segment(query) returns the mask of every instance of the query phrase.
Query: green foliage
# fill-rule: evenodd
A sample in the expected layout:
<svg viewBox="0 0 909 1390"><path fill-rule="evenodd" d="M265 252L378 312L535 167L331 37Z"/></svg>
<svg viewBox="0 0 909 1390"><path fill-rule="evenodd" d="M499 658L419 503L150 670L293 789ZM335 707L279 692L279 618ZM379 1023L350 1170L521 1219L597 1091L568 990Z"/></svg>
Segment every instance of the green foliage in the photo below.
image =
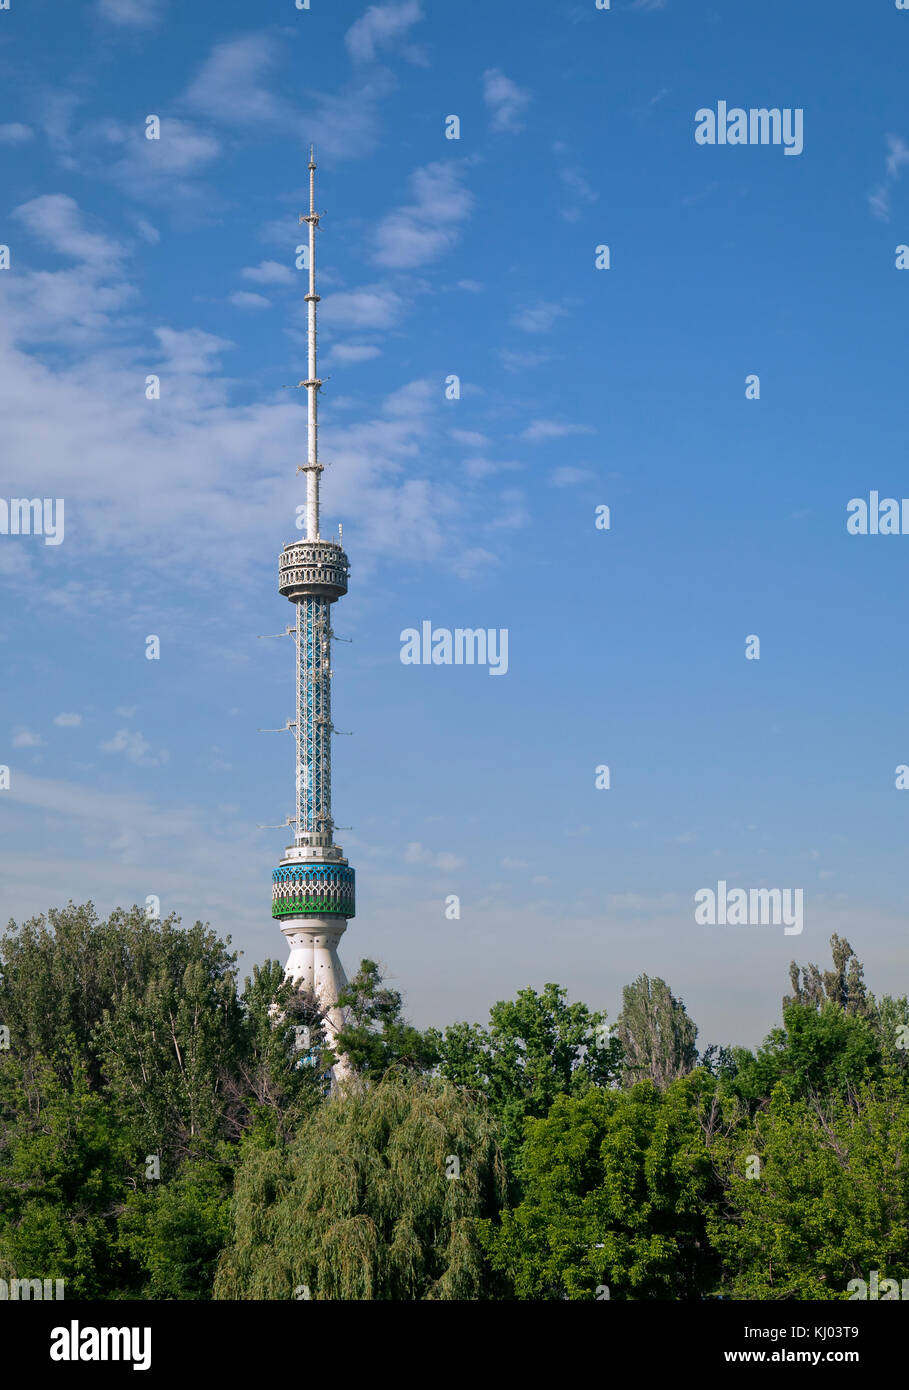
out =
<svg viewBox="0 0 909 1390"><path fill-rule="evenodd" d="M518 1207L502 1214L500 1227L486 1226L485 1237L493 1266L508 1277L519 1299L593 1299L605 1286L611 1299L694 1298L713 1285L717 1263L706 1240L706 1213L721 1194L698 1116L698 1101L712 1080L701 1072L660 1090L645 1081L626 1091L592 1090L578 1098L559 1096L545 1119L529 1120L523 1165L524 1195Z"/></svg>
<svg viewBox="0 0 909 1390"><path fill-rule="evenodd" d="M558 1095L582 1095L591 1088L612 1084L619 1070L619 1046L605 1026L606 1013L590 1011L583 1003L567 1004L565 989L548 983L540 994L529 988L520 991L514 1001L496 1003L490 1011L490 1028L464 1023L453 1024L443 1034L430 1030L430 1036L439 1054L439 1073L448 1080L484 1095L492 1113L501 1124L503 1148L510 1165L515 1162L524 1138L524 1120L546 1116Z"/></svg>
<svg viewBox="0 0 909 1390"><path fill-rule="evenodd" d="M229 1165L197 1160L186 1164L172 1183L147 1182L146 1190L129 1193L118 1227L118 1246L142 1272L144 1282L136 1298L194 1300L209 1299L218 1258L229 1234L232 1171Z"/></svg>
<svg viewBox="0 0 909 1390"><path fill-rule="evenodd" d="M863 968L847 940L834 933L829 940L835 969L822 973L814 963L800 970L795 961L790 964L790 979L794 994L783 998L783 1008L793 1003L818 1008L827 1000L837 1005L849 1015L868 1013L870 1005L864 982Z"/></svg>
<svg viewBox="0 0 909 1390"><path fill-rule="evenodd" d="M735 1049L737 1071L733 1085L743 1098L753 1103L769 1096L778 1083L783 1082L792 1096L806 1096L811 1093L842 1093L880 1070L882 1062L880 1042L872 1025L864 1016L846 1013L837 1003L827 999L817 1009L813 1005L789 1004L784 1008L784 1027L772 1031L754 1056L743 1049Z"/></svg>
<svg viewBox="0 0 909 1390"><path fill-rule="evenodd" d="M21 1061L0 1053L0 1265L8 1277L65 1279L67 1298L100 1298L130 1279L132 1272L116 1248L117 1218L134 1165L130 1146L119 1116L88 1084L87 1070L70 1039L65 1058L71 1084L64 1086L52 1064L42 1059Z"/></svg>
<svg viewBox="0 0 909 1390"><path fill-rule="evenodd" d="M347 1010L348 1024L339 1032L335 1045L336 1051L346 1054L351 1068L365 1079L379 1079L392 1066L415 1072L428 1072L437 1060L436 1049L430 1037L421 1033L402 1018L402 999L400 993L385 987L377 963L363 958L358 972L339 996L339 1004Z"/></svg>
<svg viewBox="0 0 909 1390"><path fill-rule="evenodd" d="M710 1236L727 1264L729 1288L735 1298L778 1299L844 1299L851 1278L869 1278L871 1269L898 1279L909 1276L909 1100L902 1085L892 1076L873 1084L864 1083L848 1094L795 1098L783 1083L776 1084L769 1106L760 1112L749 1130L723 1142L727 1197L723 1210L710 1215Z"/></svg>
<svg viewBox="0 0 909 1390"><path fill-rule="evenodd" d="M623 1052L623 1081L626 1086L648 1079L661 1088L693 1070L697 1063L696 1039L698 1030L687 1013L682 1002L674 997L665 981L658 978L651 981L645 973L623 990L623 1010L618 1020L618 1036Z"/></svg>
<svg viewBox="0 0 909 1390"><path fill-rule="evenodd" d="M424 1078L390 1074L374 1085L354 1085L337 1094L303 1121L287 1148L249 1149L237 1170L232 1236L219 1264L214 1296L224 1299L474 1299L482 1296L488 1276L476 1232L477 1219L491 1215L501 1202L504 1174L493 1126L483 1107L449 1084Z"/></svg>
<svg viewBox="0 0 909 1390"><path fill-rule="evenodd" d="M224 1081L236 1064L241 1045L242 1017L233 969L235 958L213 932L198 923L185 932L165 921L155 933L147 923L147 933L154 936L155 957L149 953L148 968L122 986L111 1006L105 1009L94 1033L96 1050L109 1091L130 1115L135 1139L140 1147L167 1157L190 1154L220 1135L225 1104Z"/></svg>
<svg viewBox="0 0 909 1390"><path fill-rule="evenodd" d="M255 967L238 997L235 953L208 926L149 921L138 907L99 920L92 904L67 908L7 929L0 943L0 1021L10 1029L10 1050L0 1051L0 1278L65 1279L67 1298L240 1299L585 1299L688 1299L723 1293L734 1298L844 1298L850 1278L909 1278L909 1001L870 993L849 942L832 936L833 970L792 965L782 1021L756 1050L711 1046L696 1069L696 1027L664 981L643 976L625 989L617 1029L553 983L494 1005L487 1026L464 1023L422 1033L404 1020L400 993L387 987L375 962L364 960L343 997L348 1024L333 1040L315 996L285 980L277 960ZM343 1050L356 1079L328 1097L328 1071Z"/></svg>

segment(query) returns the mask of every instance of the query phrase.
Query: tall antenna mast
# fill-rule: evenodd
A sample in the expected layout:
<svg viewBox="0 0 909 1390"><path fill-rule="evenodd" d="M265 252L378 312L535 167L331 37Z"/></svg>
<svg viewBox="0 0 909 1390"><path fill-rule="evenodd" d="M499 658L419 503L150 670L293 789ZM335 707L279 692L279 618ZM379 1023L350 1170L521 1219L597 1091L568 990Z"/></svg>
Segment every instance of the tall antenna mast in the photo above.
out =
<svg viewBox="0 0 909 1390"><path fill-rule="evenodd" d="M308 376L304 384L308 393L308 435L307 464L300 469L307 474L306 517L306 539L317 540L320 534L319 503L319 475L323 467L318 463L318 392L322 384L317 375L317 340L316 307L321 297L315 292L315 232L320 220L315 208L314 189L314 178L316 167L314 160L314 148L311 144L309 165L310 193L310 210L308 215L301 215L299 221L307 223L309 228L309 293L304 297L308 305Z"/></svg>
<svg viewBox="0 0 909 1390"><path fill-rule="evenodd" d="M319 514L318 393L322 383L317 374L315 260L315 233L320 220L315 208L314 174L316 167L312 146L310 152L310 210L300 220L309 226L308 379L297 384L308 389L308 461L297 470L306 473L306 533L285 545L279 558L279 592L295 605L295 623L288 629L296 647L295 714L285 727L293 728L296 748L296 814L287 821L294 826L294 837L272 875L272 916L278 920L290 947L285 977L317 994L331 1036L344 1026L345 1012L337 1000L347 981L336 948L355 910L355 873L335 839L331 792L333 724L331 710L331 605L348 592L349 563L340 540L321 539ZM348 1062L342 1056L334 1069L336 1081L349 1072Z"/></svg>

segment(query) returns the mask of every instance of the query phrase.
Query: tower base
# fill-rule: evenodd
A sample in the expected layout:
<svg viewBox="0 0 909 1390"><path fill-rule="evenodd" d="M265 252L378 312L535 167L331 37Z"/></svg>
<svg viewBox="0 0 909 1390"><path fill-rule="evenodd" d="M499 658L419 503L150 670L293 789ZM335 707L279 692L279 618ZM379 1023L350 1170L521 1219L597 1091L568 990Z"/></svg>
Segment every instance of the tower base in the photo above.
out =
<svg viewBox="0 0 909 1390"><path fill-rule="evenodd" d="M291 950L285 968L285 978L292 980L295 986L312 991L325 1015L327 1040L332 1043L346 1022L346 1011L338 1005L338 996L348 982L336 949L348 923L343 919L333 916L308 916L283 920L281 928ZM335 1081L345 1080L351 1073L347 1059L341 1055L333 1070Z"/></svg>

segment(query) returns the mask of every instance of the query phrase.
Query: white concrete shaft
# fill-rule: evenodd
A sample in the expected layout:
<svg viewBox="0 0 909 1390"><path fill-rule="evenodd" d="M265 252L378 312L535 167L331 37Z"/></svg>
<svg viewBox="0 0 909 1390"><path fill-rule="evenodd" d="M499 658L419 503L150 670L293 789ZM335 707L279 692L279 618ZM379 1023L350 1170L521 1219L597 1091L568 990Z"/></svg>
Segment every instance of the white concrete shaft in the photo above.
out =
<svg viewBox="0 0 909 1390"><path fill-rule="evenodd" d="M346 920L336 917L311 917L289 918L282 922L281 930L287 939L290 951L285 970L285 977L313 992L326 1016L327 1040L334 1045L334 1039L346 1022L345 1010L337 1005L338 996L348 981L337 953L337 946L347 926ZM346 1057L341 1056L334 1069L335 1081L348 1077L349 1069Z"/></svg>

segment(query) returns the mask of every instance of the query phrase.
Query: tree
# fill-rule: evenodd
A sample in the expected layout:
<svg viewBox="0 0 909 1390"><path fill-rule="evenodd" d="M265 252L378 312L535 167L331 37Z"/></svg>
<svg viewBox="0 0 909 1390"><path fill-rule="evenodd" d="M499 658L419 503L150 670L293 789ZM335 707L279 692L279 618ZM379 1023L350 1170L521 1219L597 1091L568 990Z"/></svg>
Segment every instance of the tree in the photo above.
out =
<svg viewBox="0 0 909 1390"><path fill-rule="evenodd" d="M149 1182L145 1190L129 1192L117 1226L117 1246L141 1272L143 1282L135 1296L143 1299L210 1300L216 1265L229 1234L232 1164L226 1159L220 1163L207 1160L189 1161L171 1182Z"/></svg>
<svg viewBox="0 0 909 1390"><path fill-rule="evenodd" d="M778 1083L783 1082L792 1097L843 1093L875 1075L880 1075L882 1064L880 1041L871 1022L862 1015L848 1013L837 1003L826 999L818 1009L811 1005L791 1003L784 1008L783 1027L772 1030L756 1053L752 1054L745 1049L734 1048L737 1070L730 1083L737 1093L753 1105L767 1100Z"/></svg>
<svg viewBox="0 0 909 1390"><path fill-rule="evenodd" d="M353 1070L364 1078L378 1079L392 1066L415 1072L428 1072L437 1060L436 1049L431 1039L402 1019L402 994L385 986L378 963L364 958L356 974L339 996L338 1004L347 1010L348 1021L338 1034L334 1045L336 1053L346 1055Z"/></svg>
<svg viewBox="0 0 909 1390"><path fill-rule="evenodd" d="M476 1231L477 1219L494 1214L501 1202L505 1174L493 1124L484 1107L450 1084L417 1076L389 1073L378 1084L350 1083L302 1121L298 1132L287 1146L264 1149L249 1145L237 1172L231 1239L220 1260L214 1293L218 1299L475 1299L483 1296L489 1278Z"/></svg>
<svg viewBox="0 0 909 1390"><path fill-rule="evenodd" d="M235 1070L243 1045L242 1011L236 995L235 957L215 933L198 922L186 931L169 921L145 926L141 946L151 946L145 966L125 982L93 1031L93 1043L108 1090L121 1104L139 1148L171 1160L201 1152L223 1133L226 1077Z"/></svg>
<svg viewBox="0 0 909 1390"><path fill-rule="evenodd" d="M615 1084L619 1054L618 1044L605 1024L606 1013L591 1012L584 1003L567 1003L566 990L554 984L547 984L540 995L530 988L519 991L516 1000L498 1002L491 1008L489 1029L465 1023L453 1024L443 1034L429 1030L439 1053L439 1073L450 1081L482 1093L502 1127L503 1148L510 1165L514 1165L524 1137L524 1124L526 1117L544 1117L558 1095L580 1095L592 1087Z"/></svg>
<svg viewBox="0 0 909 1390"><path fill-rule="evenodd" d="M719 1266L706 1237L706 1213L721 1194L698 1113L698 1099L715 1084L702 1071L659 1090L649 1080L624 1091L594 1089L577 1098L559 1095L546 1119L529 1119L522 1164L524 1187L521 1203L502 1214L501 1226L485 1225L484 1236L493 1266L508 1277L518 1298L626 1299L698 1297L715 1283Z"/></svg>
<svg viewBox="0 0 909 1390"><path fill-rule="evenodd" d="M871 1269L898 1280L909 1276L909 1101L901 1084L891 1076L873 1085L865 1083L846 1095L794 1097L784 1082L775 1085L769 1106L757 1113L752 1128L727 1144L722 1166L727 1187L726 1203L710 1217L711 1238L727 1263L730 1290L734 1298L779 1299L844 1299L850 1279L869 1279Z"/></svg>
<svg viewBox="0 0 909 1390"><path fill-rule="evenodd" d="M623 1010L618 1020L618 1035L624 1054L624 1081L627 1086L648 1078L661 1088L694 1069L697 1063L696 1039L698 1030L688 1015L682 1002L674 997L664 980L657 978L652 981L643 973L635 982L623 989Z"/></svg>
<svg viewBox="0 0 909 1390"><path fill-rule="evenodd" d="M283 1142L294 1132L301 1119L320 1103L326 1091L325 1076L336 1056L325 1040L325 1015L314 994L285 979L283 964L269 958L246 979L240 1005L243 1011L243 1043L234 1069L223 1082L226 1100L225 1131L232 1141L254 1134L263 1145Z"/></svg>
<svg viewBox="0 0 909 1390"><path fill-rule="evenodd" d="M70 1085L63 1085L54 1066L42 1058L21 1060L0 1053L0 1272L5 1278L64 1279L66 1298L102 1298L131 1283L136 1272L117 1247L117 1218L136 1168L133 1151L120 1116L88 1083L87 1069L71 1040L66 1053Z"/></svg>
<svg viewBox="0 0 909 1390"><path fill-rule="evenodd" d="M868 1013L870 1006L864 982L862 966L847 940L833 933L830 940L834 964L834 970L821 973L816 965L810 964L800 971L795 961L791 962L789 973L794 995L783 997L783 1007L794 1003L816 1008L820 1008L825 999L834 1002L851 1015Z"/></svg>

